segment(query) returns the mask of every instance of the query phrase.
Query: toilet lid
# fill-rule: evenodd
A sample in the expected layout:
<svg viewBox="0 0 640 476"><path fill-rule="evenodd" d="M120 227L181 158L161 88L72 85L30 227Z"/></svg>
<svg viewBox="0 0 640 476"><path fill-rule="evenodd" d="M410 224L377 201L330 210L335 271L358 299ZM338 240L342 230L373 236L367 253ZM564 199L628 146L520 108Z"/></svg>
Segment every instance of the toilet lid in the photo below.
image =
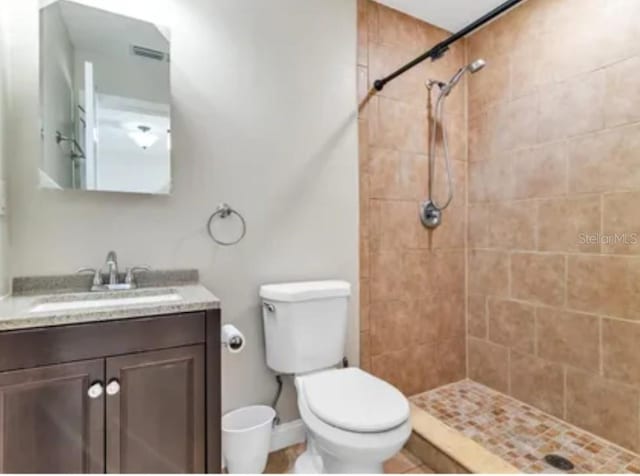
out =
<svg viewBox="0 0 640 476"><path fill-rule="evenodd" d="M410 411L408 401L402 393L390 384L357 368L348 368L327 371L305 378L303 388L304 395L309 408L318 418L331 425L345 430L357 432L379 432L389 430L398 426L408 420Z"/></svg>

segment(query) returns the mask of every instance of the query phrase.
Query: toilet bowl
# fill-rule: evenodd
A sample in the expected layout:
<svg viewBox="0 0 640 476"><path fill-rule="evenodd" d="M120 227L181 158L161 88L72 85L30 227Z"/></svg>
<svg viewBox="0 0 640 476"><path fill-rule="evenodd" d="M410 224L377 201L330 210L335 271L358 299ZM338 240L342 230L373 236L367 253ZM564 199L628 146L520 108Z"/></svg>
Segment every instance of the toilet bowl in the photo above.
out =
<svg viewBox="0 0 640 476"><path fill-rule="evenodd" d="M352 289L348 282L332 280L273 284L262 285L259 292L262 300L267 365L277 373L295 375L299 411L307 431L307 450L296 460L295 473L383 473L383 462L395 455L409 438L411 431L409 403L402 393L390 384L357 368L336 368L344 360L349 312L348 302Z"/></svg>
<svg viewBox="0 0 640 476"><path fill-rule="evenodd" d="M382 473L384 462L401 450L411 434L410 412L407 400L395 387L357 368L327 370L303 376L297 376L295 380L298 396L298 409L307 430L307 450L296 460L295 473Z"/></svg>

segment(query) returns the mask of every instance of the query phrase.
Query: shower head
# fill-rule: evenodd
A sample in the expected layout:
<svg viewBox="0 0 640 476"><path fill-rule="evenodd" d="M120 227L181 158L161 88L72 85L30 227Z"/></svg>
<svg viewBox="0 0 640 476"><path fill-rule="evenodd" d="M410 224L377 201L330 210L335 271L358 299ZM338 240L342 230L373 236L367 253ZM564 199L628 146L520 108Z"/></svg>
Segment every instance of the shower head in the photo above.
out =
<svg viewBox="0 0 640 476"><path fill-rule="evenodd" d="M439 82L431 81L431 84L438 84L441 90L441 94L445 97L449 95L455 86L457 85L467 71L468 73L474 74L483 69L486 65L486 61L480 58L459 69L455 75L451 79L448 83L443 83Z"/></svg>
<svg viewBox="0 0 640 476"><path fill-rule="evenodd" d="M483 69L486 65L486 63L484 59L480 58L470 63L467 67L468 71L473 74Z"/></svg>

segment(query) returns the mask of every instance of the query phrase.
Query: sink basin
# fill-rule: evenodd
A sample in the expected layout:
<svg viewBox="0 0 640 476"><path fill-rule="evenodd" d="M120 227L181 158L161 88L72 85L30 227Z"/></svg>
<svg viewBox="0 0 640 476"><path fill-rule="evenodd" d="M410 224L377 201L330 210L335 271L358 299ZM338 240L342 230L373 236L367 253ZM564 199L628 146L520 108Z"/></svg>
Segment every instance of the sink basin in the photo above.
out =
<svg viewBox="0 0 640 476"><path fill-rule="evenodd" d="M156 304L179 301L183 299L181 295L176 291L171 289L155 289L153 290L141 290L106 292L98 292L66 295L51 297L35 303L31 308L29 312L33 313L46 312L67 311L90 310L94 309L145 305Z"/></svg>

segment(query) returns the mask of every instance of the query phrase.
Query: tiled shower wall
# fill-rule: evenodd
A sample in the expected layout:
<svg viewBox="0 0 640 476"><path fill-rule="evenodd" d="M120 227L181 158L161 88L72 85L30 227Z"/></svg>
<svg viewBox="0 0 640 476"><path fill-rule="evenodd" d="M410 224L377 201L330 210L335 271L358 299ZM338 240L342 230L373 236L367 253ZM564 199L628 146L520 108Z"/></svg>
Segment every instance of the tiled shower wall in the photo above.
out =
<svg viewBox="0 0 640 476"><path fill-rule="evenodd" d="M640 448L640 143L640 0L530 0L468 39L469 58L484 57L488 67L469 81L469 236L468 353L470 377L540 408L633 450Z"/></svg>
<svg viewBox="0 0 640 476"><path fill-rule="evenodd" d="M431 233L421 226L418 215L419 203L426 196L428 171L427 158L428 120L426 78L447 80L465 60L465 44L460 43L453 47L446 57L435 63L426 63L397 79L369 101L364 99L374 80L402 65L446 37L448 33L370 1L359 0L358 74L360 99L363 103L360 114L361 268L361 366L394 384L409 396L465 377L465 308L466 166L466 88L463 82L447 102L450 146L452 150L455 197L444 218L444 225ZM445 198L441 167L437 175L438 197Z"/></svg>

